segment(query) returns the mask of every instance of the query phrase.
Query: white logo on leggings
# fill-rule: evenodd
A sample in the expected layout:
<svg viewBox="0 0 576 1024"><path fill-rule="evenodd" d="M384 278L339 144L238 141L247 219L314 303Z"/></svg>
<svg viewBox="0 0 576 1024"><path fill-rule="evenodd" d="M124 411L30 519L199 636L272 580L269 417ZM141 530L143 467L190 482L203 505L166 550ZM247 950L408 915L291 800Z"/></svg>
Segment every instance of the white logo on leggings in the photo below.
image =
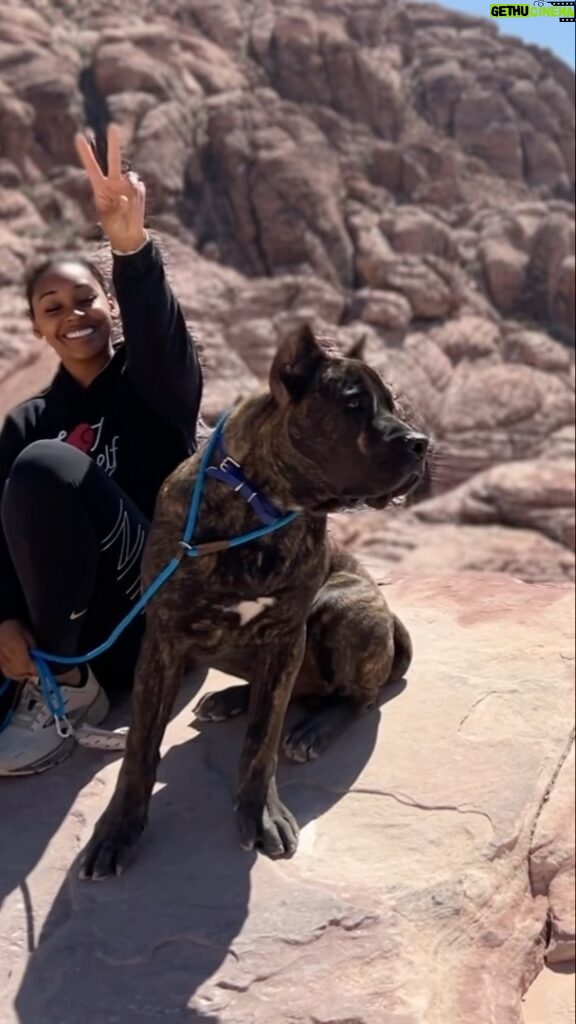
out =
<svg viewBox="0 0 576 1024"><path fill-rule="evenodd" d="M109 550L117 543L117 582L124 580L126 588L126 594L132 599L139 594L140 584L140 560L145 540L145 532L140 524L136 524L134 531L127 511L121 499L118 518L112 530L101 542L101 551ZM137 569L135 578L130 578L131 569Z"/></svg>

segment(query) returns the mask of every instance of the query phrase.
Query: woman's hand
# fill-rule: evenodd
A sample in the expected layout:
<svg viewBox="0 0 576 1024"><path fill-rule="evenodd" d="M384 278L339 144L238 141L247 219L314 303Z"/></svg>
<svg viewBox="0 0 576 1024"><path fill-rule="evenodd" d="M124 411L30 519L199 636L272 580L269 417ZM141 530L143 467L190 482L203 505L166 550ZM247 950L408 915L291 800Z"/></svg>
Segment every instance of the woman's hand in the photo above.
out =
<svg viewBox="0 0 576 1024"><path fill-rule="evenodd" d="M112 249L121 252L129 252L138 248L148 239L144 227L145 205L145 187L136 174L130 172L123 174L121 168L121 159L118 130L115 125L109 125L107 135L107 162L108 176L103 174L88 140L81 134L75 135L75 147L91 184L95 204L102 228L110 242Z"/></svg>
<svg viewBox="0 0 576 1024"><path fill-rule="evenodd" d="M0 670L7 679L19 679L36 675L37 673L35 666L30 656L30 648L35 647L35 641L31 633L23 623L16 619L10 619L0 623Z"/></svg>

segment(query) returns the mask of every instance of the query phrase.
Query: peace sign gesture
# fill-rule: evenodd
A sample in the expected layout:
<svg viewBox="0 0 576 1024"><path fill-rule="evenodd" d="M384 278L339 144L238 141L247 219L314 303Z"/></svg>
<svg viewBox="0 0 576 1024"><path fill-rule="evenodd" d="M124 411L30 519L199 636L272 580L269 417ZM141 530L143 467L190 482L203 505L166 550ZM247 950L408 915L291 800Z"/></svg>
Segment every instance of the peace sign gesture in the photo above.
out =
<svg viewBox="0 0 576 1024"><path fill-rule="evenodd" d="M144 227L145 201L145 187L135 173L122 173L118 128L112 124L107 129L107 176L102 172L92 148L86 137L79 132L75 137L75 147L91 185L97 213L103 230L109 239L112 249L121 252L130 252L140 247L147 237Z"/></svg>

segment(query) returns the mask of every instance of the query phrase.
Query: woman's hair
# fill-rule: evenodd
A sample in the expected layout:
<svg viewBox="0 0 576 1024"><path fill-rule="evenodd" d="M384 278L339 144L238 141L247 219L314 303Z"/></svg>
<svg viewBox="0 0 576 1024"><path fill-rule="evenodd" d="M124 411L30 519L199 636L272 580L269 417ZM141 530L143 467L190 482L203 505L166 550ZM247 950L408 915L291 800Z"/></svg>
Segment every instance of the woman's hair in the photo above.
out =
<svg viewBox="0 0 576 1024"><path fill-rule="evenodd" d="M44 274L65 263L76 263L86 268L106 293L110 293L110 285L101 267L93 261L75 252L60 252L50 256L35 264L27 272L25 278L25 292L29 313L33 314L32 300L37 283Z"/></svg>

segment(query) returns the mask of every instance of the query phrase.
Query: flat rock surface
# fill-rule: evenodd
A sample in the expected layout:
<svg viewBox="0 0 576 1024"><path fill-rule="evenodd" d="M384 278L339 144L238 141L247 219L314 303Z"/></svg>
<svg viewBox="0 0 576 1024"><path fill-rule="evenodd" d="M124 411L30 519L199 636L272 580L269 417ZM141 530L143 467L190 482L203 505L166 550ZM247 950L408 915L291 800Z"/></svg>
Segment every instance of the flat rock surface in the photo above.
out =
<svg viewBox="0 0 576 1024"><path fill-rule="evenodd" d="M301 846L293 861L274 863L239 850L232 818L236 765L243 729L241 722L195 728L191 708L194 685L187 686L168 730L149 822L136 863L123 878L97 885L78 881L70 868L111 795L119 760L84 750L44 777L0 783L3 835L0 879L5 900L1 918L0 1021L4 1024L138 1024L159 1020L190 1024L557 1024L538 1009L539 988L549 980L541 972L555 928L567 949L570 907L557 907L558 878L573 868L574 848L568 848L562 824L575 796L562 771L570 756L573 732L573 595L567 585L529 585L497 574L396 580L385 592L412 632L417 652L407 680L316 764L280 767L281 791L302 825ZM227 680L212 672L202 689L224 686ZM549 973L564 980L565 967L554 963Z"/></svg>

